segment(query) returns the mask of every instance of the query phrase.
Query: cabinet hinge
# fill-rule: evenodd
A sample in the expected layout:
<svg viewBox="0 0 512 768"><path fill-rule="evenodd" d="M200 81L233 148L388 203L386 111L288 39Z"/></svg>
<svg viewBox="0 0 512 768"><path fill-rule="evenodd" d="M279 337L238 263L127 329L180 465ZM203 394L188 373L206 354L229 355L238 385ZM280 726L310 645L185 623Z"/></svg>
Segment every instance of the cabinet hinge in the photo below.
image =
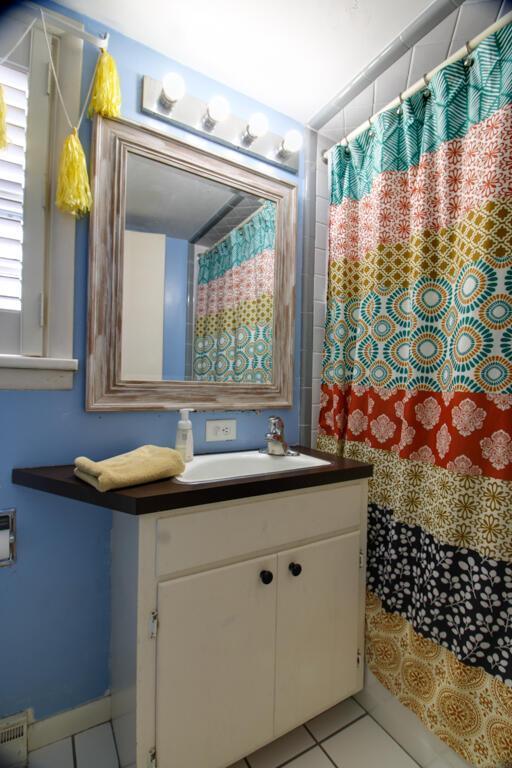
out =
<svg viewBox="0 0 512 768"><path fill-rule="evenodd" d="M150 638L153 639L157 637L158 629L158 612L159 611L155 610L151 612L149 626L149 630Z"/></svg>
<svg viewBox="0 0 512 768"><path fill-rule="evenodd" d="M357 655L357 665L358 667L361 663L362 657L361 652L358 648Z"/></svg>
<svg viewBox="0 0 512 768"><path fill-rule="evenodd" d="M157 757L156 748L152 748L149 752L148 759L148 768L157 768Z"/></svg>
<svg viewBox="0 0 512 768"><path fill-rule="evenodd" d="M360 551L359 556L359 567L362 568L364 567L364 555L363 551Z"/></svg>

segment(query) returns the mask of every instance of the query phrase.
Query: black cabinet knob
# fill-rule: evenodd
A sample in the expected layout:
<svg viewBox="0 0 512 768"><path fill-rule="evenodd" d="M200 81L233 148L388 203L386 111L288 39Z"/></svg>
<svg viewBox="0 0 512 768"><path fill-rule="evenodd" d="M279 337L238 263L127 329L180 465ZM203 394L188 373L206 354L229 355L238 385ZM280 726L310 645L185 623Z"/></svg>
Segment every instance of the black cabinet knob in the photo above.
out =
<svg viewBox="0 0 512 768"><path fill-rule="evenodd" d="M289 570L294 577L296 577L300 575L302 571L302 566L299 564L293 562L289 564Z"/></svg>
<svg viewBox="0 0 512 768"><path fill-rule="evenodd" d="M262 570L260 573L260 578L263 584L267 585L271 583L273 580L273 574L271 571L267 570Z"/></svg>

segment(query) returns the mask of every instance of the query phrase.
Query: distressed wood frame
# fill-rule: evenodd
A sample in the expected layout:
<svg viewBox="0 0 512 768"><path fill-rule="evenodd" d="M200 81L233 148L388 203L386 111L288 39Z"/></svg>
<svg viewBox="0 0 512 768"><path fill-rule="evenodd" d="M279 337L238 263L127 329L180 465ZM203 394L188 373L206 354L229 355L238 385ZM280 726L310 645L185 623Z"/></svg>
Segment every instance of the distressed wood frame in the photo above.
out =
<svg viewBox="0 0 512 768"><path fill-rule="evenodd" d="M274 178L138 124L120 119L107 119L95 116L92 149L92 188L94 203L90 219L89 250L88 328L86 403L87 411L165 411L187 406L199 410L242 410L291 407L293 390L293 368L297 198L297 185ZM184 381L134 381L121 379L122 285L121 272L124 238L127 156L129 151L273 201L277 206L276 244L273 328L273 384L251 384Z"/></svg>

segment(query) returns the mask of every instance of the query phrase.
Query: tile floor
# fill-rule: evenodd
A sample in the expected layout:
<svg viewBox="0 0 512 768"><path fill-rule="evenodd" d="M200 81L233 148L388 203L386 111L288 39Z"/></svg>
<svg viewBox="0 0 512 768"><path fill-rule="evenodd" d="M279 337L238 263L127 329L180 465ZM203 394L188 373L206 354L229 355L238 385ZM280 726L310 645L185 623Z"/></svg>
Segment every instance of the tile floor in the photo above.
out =
<svg viewBox="0 0 512 768"><path fill-rule="evenodd" d="M111 724L106 723L96 727L37 750L30 753L28 768L119 768L119 764Z"/></svg>
<svg viewBox="0 0 512 768"><path fill-rule="evenodd" d="M351 698L338 705L237 763L232 768L330 768L414 768L419 765ZM29 757L29 768L119 768L111 724L104 724L31 753Z"/></svg>
<svg viewBox="0 0 512 768"><path fill-rule="evenodd" d="M418 768L418 764L352 699L348 699L310 721L304 726L296 729L251 755L231 768L305 768L376 768Z"/></svg>

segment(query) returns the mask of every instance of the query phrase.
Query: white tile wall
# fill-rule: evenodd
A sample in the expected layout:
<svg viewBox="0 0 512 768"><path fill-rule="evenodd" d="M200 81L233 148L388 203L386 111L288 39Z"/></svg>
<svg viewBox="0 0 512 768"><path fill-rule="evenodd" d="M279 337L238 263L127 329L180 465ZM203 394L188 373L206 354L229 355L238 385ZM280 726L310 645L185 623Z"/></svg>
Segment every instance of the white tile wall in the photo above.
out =
<svg viewBox="0 0 512 768"><path fill-rule="evenodd" d="M494 22L497 18L502 4L501 0L486 0L483 2L466 2L462 5L458 17L454 35L450 47L449 54L452 54L464 45L466 41L477 35Z"/></svg>
<svg viewBox="0 0 512 768"><path fill-rule="evenodd" d="M366 117L370 117L373 113L383 108L397 96L396 84L401 82L407 84L408 80L412 51L409 51L399 59L376 80L375 84L373 108Z"/></svg>
<svg viewBox="0 0 512 768"><path fill-rule="evenodd" d="M331 143L338 141L360 125L379 109L384 106L422 77L424 73L432 69L454 52L463 46L467 40L476 36L496 20L512 9L512 0L466 0L460 8L454 11L420 41L398 61L378 78L375 83L369 86L328 123L322 130L322 135L328 137ZM346 84L340 81L340 87Z"/></svg>
<svg viewBox="0 0 512 768"><path fill-rule="evenodd" d="M312 381L312 418L311 443L314 448L316 444L320 393L320 383L326 302L327 280L327 255L328 235L327 228L329 201L328 173L327 166L322 160L322 153L329 146L330 142L326 137L320 136L318 144L318 155L316 177L317 198L316 203L316 232L314 276L313 334Z"/></svg>

